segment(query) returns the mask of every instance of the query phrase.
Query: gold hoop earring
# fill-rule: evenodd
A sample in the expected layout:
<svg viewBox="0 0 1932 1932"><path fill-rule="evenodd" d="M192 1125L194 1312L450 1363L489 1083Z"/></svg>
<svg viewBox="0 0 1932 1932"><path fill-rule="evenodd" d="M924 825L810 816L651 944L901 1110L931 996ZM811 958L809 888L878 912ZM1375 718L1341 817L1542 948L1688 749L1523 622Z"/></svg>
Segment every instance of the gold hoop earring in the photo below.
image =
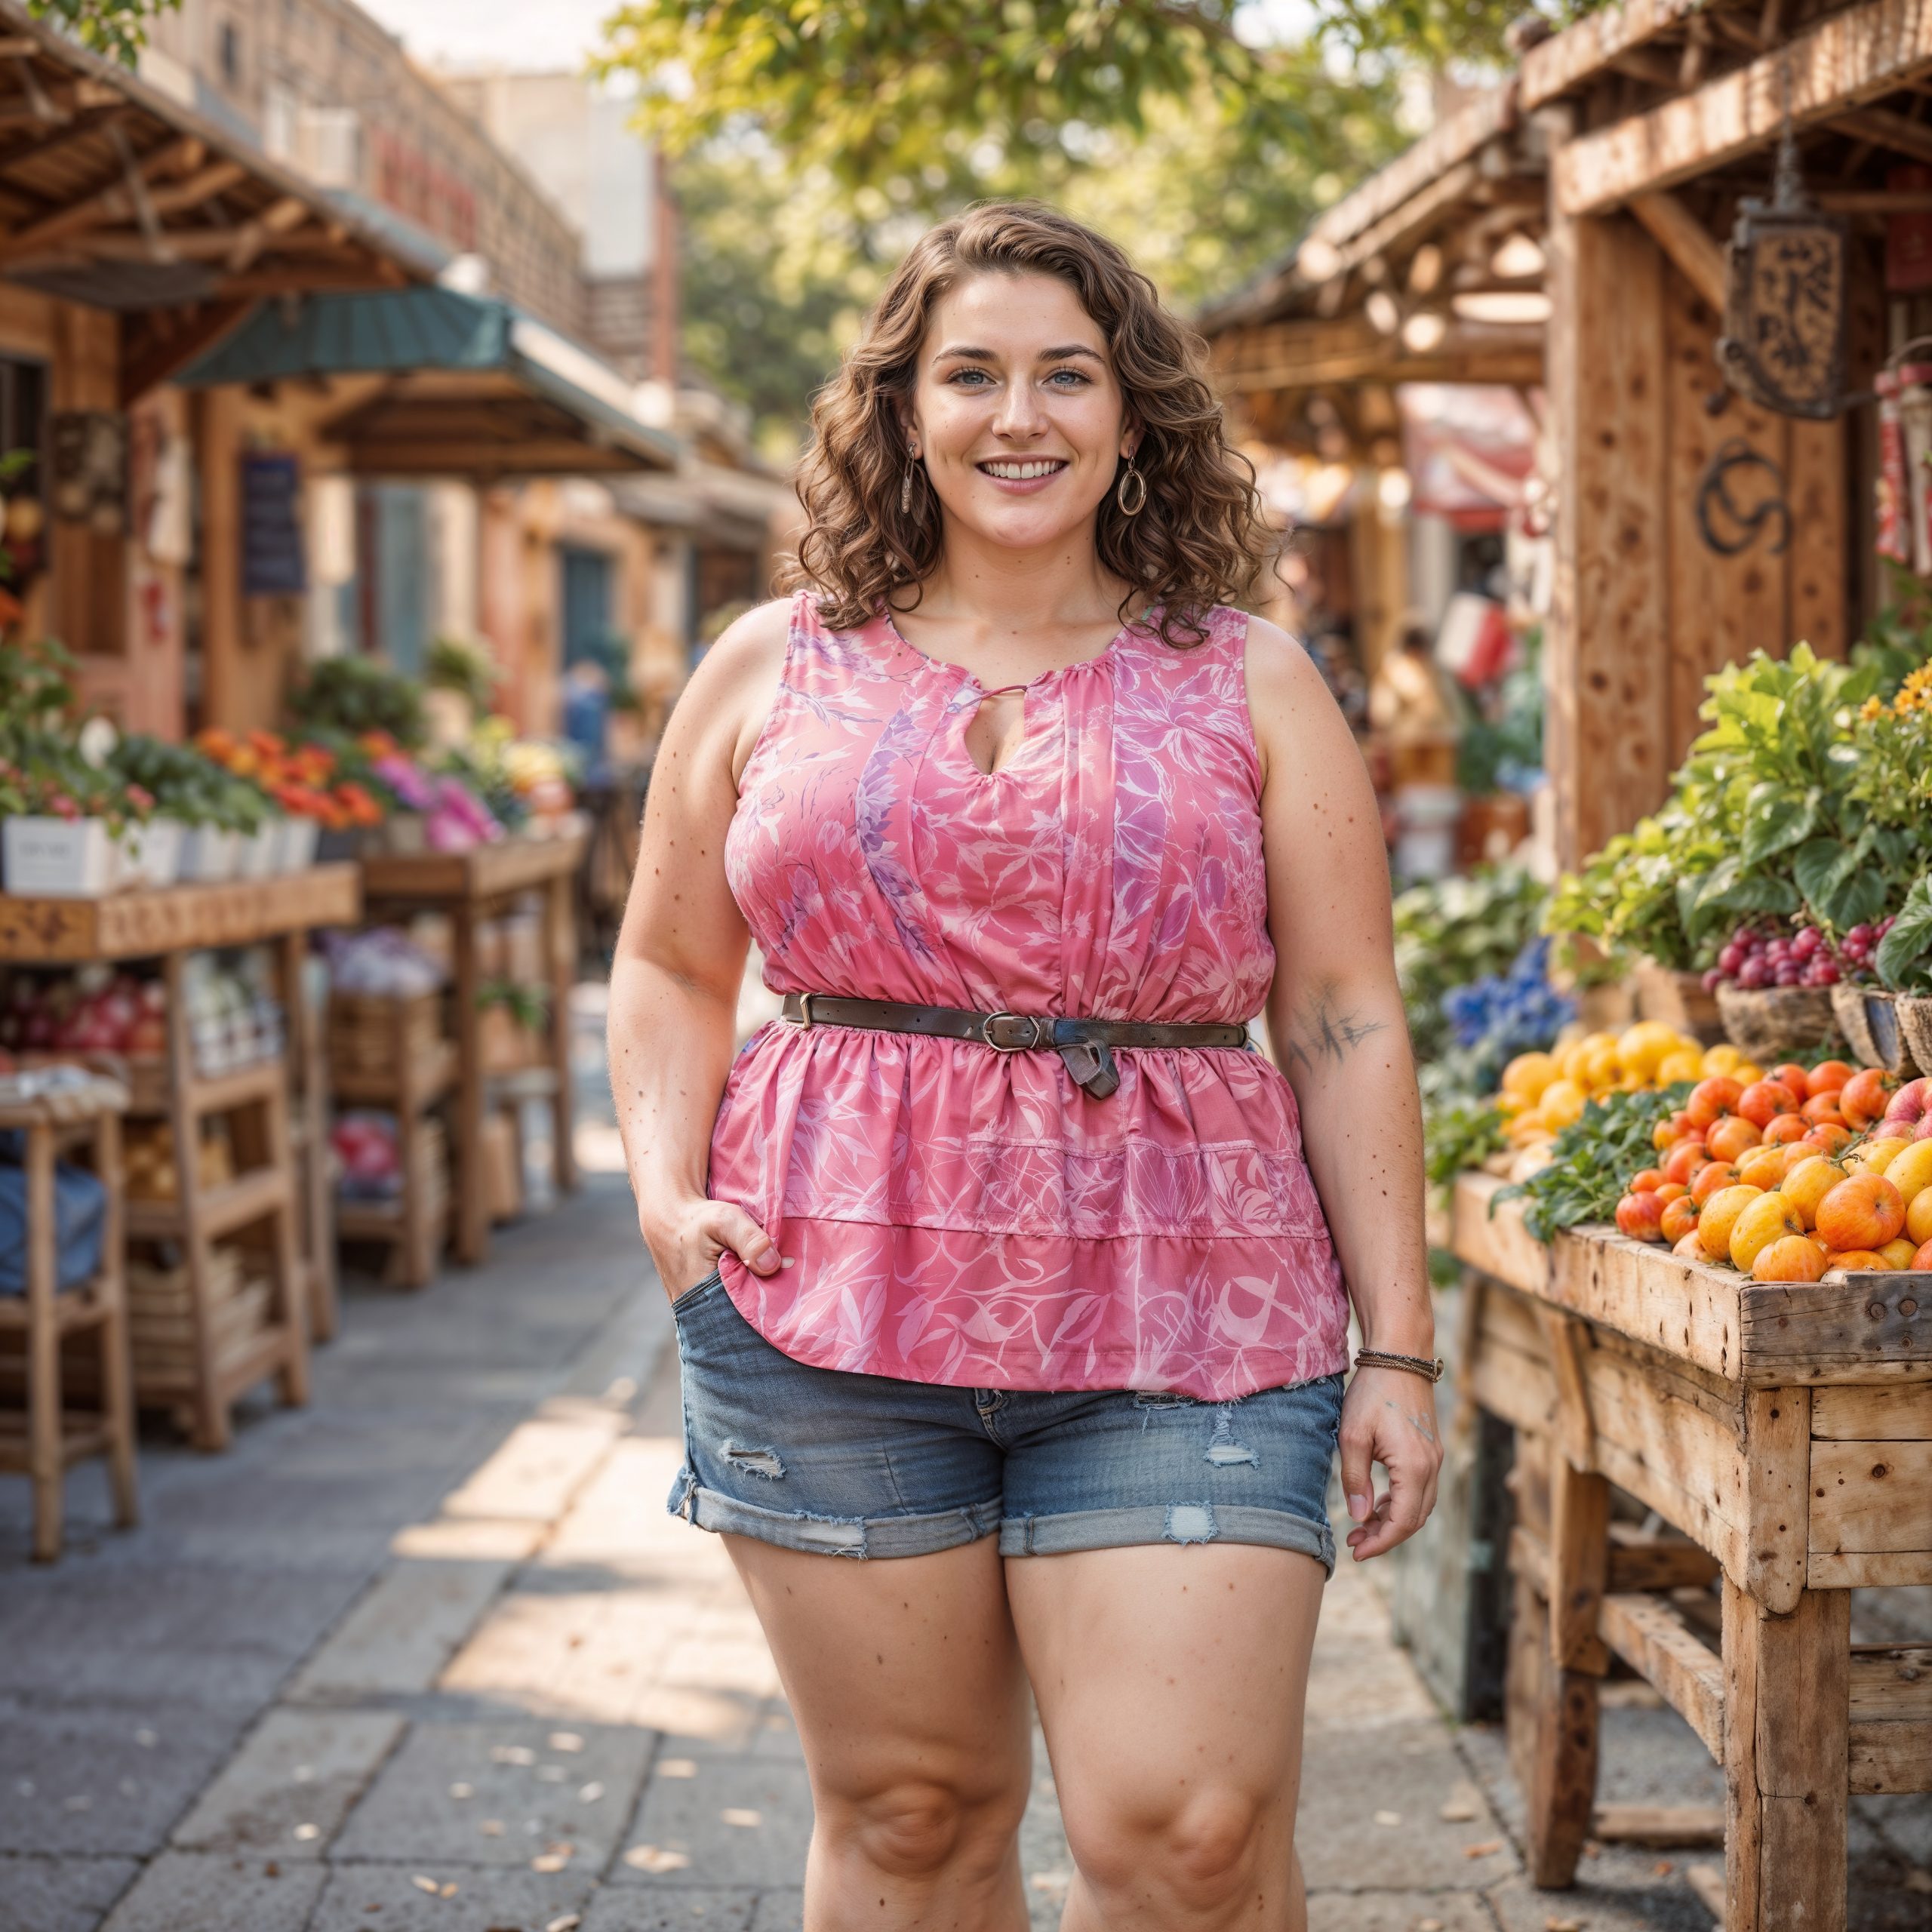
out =
<svg viewBox="0 0 1932 1932"><path fill-rule="evenodd" d="M918 454L917 450L909 447L909 464L902 477L902 484L900 495L900 508L902 516L909 515L911 506L915 472L918 465Z"/></svg>
<svg viewBox="0 0 1932 1932"><path fill-rule="evenodd" d="M1120 479L1116 491L1116 506L1123 516L1131 518L1138 515L1145 507L1147 498L1147 488L1145 479L1130 458L1125 472ZM1136 494L1131 507L1128 500L1129 485L1134 486Z"/></svg>

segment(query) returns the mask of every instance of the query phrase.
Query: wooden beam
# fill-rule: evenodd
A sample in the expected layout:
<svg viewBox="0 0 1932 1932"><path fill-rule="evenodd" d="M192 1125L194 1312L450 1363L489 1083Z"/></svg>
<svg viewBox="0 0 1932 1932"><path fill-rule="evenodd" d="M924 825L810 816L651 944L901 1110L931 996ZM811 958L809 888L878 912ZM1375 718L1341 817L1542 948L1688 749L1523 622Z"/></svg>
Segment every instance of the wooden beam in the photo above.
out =
<svg viewBox="0 0 1932 1932"><path fill-rule="evenodd" d="M1722 1659L1694 1633L1680 1612L1664 1600L1647 1594L1605 1595L1601 1604L1598 1625L1605 1643L1657 1690L1690 1724L1715 1758L1721 1761L1724 1752L1724 1690Z"/></svg>
<svg viewBox="0 0 1932 1932"><path fill-rule="evenodd" d="M1646 48L1634 48L1620 51L1611 57L1609 64L1612 70L1647 85L1672 94L1681 91L1684 85L1679 66L1663 54Z"/></svg>
<svg viewBox="0 0 1932 1932"><path fill-rule="evenodd" d="M1843 190L1823 189L1814 192L1813 198L1826 211L1851 215L1890 215L1896 214L1932 213L1932 191Z"/></svg>
<svg viewBox="0 0 1932 1932"><path fill-rule="evenodd" d="M1767 147L1778 140L1787 118L1799 128L1832 119L1891 91L1932 66L1932 11L1919 0L1869 0L1824 20L1787 45L1682 97L1564 143L1552 160L1552 177L1555 205L1569 214L1595 213L1614 207L1641 193L1666 189Z"/></svg>
<svg viewBox="0 0 1932 1932"><path fill-rule="evenodd" d="M178 183L151 191L149 198L156 214L165 217L190 210L208 199L251 178L249 168L240 162L223 160L204 168Z"/></svg>
<svg viewBox="0 0 1932 1932"><path fill-rule="evenodd" d="M231 275L238 275L249 268L269 242L300 226L310 212L306 203L297 198L286 196L245 224L236 235L226 265Z"/></svg>
<svg viewBox="0 0 1932 1932"><path fill-rule="evenodd" d="M1706 4L1706 0L1627 0L1624 5L1605 7L1529 51L1522 59L1518 79L1519 99L1525 112L1540 107L1598 78L1611 68L1619 54L1638 48L1672 31Z"/></svg>
<svg viewBox="0 0 1932 1932"><path fill-rule="evenodd" d="M174 375L235 327L251 312L253 304L243 301L203 304L186 324L164 335L155 329L124 343L120 385L121 405L125 408Z"/></svg>
<svg viewBox="0 0 1932 1932"><path fill-rule="evenodd" d="M1932 1791L1932 1644L1899 1645L1854 1644L1850 1663L1848 1744L1850 1789L1857 1794Z"/></svg>
<svg viewBox="0 0 1932 1932"><path fill-rule="evenodd" d="M126 180L118 175L115 180L63 209L0 238L0 263L4 263L86 228L132 214L135 210ZM137 165L138 177L146 183L165 172L189 150L199 151L202 143L188 138L169 143L141 160Z"/></svg>
<svg viewBox="0 0 1932 1932"><path fill-rule="evenodd" d="M1598 1805L1592 1817L1592 1836L1602 1843L1632 1844L1659 1850L1722 1846L1724 1819L1722 1807L1690 1805L1670 1806L1613 1803Z"/></svg>
<svg viewBox="0 0 1932 1932"><path fill-rule="evenodd" d="M1874 106L1832 116L1829 126L1868 142L1923 161L1932 161L1932 128L1895 112Z"/></svg>
<svg viewBox="0 0 1932 1932"><path fill-rule="evenodd" d="M119 123L133 113L131 104L122 100L112 106L94 109L72 120L63 128L0 152L0 177L29 162L42 159Z"/></svg>
<svg viewBox="0 0 1932 1932"><path fill-rule="evenodd" d="M1638 195L1630 203L1630 211L1653 236L1673 265L1717 315L1724 312L1724 262L1721 246L1678 198L1666 192Z"/></svg>

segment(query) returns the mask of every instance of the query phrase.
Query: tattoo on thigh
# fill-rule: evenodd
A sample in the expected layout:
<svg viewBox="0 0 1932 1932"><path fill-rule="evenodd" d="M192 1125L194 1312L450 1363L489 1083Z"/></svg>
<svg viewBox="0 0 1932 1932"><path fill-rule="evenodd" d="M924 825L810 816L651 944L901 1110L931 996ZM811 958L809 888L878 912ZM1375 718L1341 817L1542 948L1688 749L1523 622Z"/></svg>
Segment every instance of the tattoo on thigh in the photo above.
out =
<svg viewBox="0 0 1932 1932"><path fill-rule="evenodd" d="M1297 1017L1287 1045L1291 1063L1309 1074L1340 1066L1364 1041L1386 1029L1386 1022L1364 1017L1357 1011L1341 1010L1335 981L1324 981L1304 1001Z"/></svg>

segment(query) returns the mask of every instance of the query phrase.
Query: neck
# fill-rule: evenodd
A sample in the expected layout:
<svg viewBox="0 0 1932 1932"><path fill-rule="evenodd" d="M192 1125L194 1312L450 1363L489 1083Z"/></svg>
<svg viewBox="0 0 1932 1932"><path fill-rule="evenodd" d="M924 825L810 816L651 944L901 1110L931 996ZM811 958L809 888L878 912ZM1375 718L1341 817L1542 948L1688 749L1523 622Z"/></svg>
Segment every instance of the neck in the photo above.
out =
<svg viewBox="0 0 1932 1932"><path fill-rule="evenodd" d="M940 562L918 587L916 615L920 619L966 626L988 637L1038 635L1043 626L1081 629L1116 623L1121 601L1130 586L1102 568L1095 548L1091 522L1050 544L1026 549L992 543L947 517ZM912 598L903 594L894 600L896 611L911 608Z"/></svg>

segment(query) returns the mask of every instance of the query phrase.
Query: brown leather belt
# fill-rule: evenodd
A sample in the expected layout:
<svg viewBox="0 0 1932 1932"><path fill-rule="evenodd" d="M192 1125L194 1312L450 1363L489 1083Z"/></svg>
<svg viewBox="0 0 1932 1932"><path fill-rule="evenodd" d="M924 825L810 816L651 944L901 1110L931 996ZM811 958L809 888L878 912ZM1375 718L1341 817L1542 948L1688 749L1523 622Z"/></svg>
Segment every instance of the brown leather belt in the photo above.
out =
<svg viewBox="0 0 1932 1932"><path fill-rule="evenodd" d="M1001 1052L1049 1051L1059 1052L1073 1080L1095 1098L1106 1098L1118 1088L1120 1077L1110 1049L1114 1047L1245 1048L1251 1045L1245 1025L1230 1023L1161 1023L980 1012L968 1009L823 995L815 992L784 995L783 1017L807 1029L820 1024L894 1031L974 1041Z"/></svg>

